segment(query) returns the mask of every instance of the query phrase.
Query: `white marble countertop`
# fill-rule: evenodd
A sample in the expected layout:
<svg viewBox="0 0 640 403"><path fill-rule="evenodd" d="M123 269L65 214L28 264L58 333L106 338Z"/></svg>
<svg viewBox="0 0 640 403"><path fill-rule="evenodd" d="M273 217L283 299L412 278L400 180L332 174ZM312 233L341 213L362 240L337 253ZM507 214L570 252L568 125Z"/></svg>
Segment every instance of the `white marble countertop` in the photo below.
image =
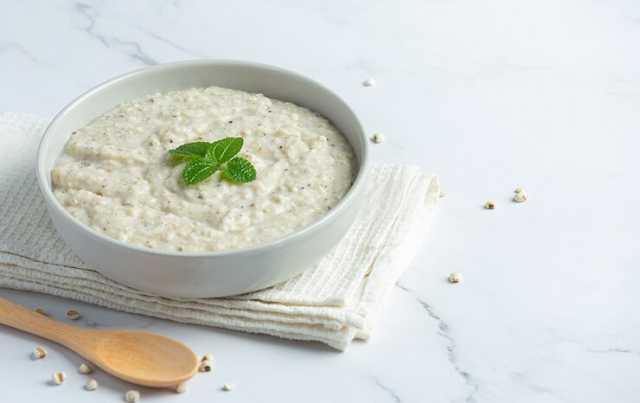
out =
<svg viewBox="0 0 640 403"><path fill-rule="evenodd" d="M196 376L186 396L142 388L143 401L298 402L637 402L640 397L640 186L640 2L467 0L370 2L362 1L187 1L4 2L0 16L0 111L26 112L51 117L76 95L106 79L150 64L203 57L252 60L290 68L321 81L340 93L359 113L369 131L385 133L389 142L374 146L374 162L413 163L438 174L447 191L426 244L391 295L370 342L357 342L342 355L321 345L180 324L118 312L42 295L0 289L0 295L30 307L42 306L58 317L71 307L83 311L85 327L146 329L181 339L198 351L216 354L215 372ZM82 359L62 348L24 333L0 327L0 402L118 402L131 386L98 372L100 389L88 396L74 368ZM51 372L64 369L70 378L61 388L47 385ZM516 186L527 189L531 199L522 205L509 201ZM38 345L50 351L46 360L30 361L28 353ZM464 273L465 281L454 286L445 280L453 269ZM238 383L235 392L224 392L219 389L227 380ZM482 208L488 198L499 204L493 212ZM367 89L360 84L373 76L379 85Z"/></svg>

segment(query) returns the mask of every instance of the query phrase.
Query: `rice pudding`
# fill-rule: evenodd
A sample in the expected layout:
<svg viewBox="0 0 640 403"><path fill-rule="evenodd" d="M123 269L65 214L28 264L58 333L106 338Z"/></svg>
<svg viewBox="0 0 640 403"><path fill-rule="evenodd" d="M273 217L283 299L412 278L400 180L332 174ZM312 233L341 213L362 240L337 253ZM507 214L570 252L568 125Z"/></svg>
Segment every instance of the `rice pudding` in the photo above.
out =
<svg viewBox="0 0 640 403"><path fill-rule="evenodd" d="M315 221L338 203L350 188L357 173L356 157L347 139L330 121L307 108L242 91L217 87L196 88L151 95L122 104L71 135L51 173L54 197L77 219L101 233L124 242L160 250L194 252L227 250L263 243L289 234ZM221 178L221 171L197 185L186 185L182 179L183 164L175 164L167 152L183 144L194 142L213 142L228 137L242 137L245 144L238 155L250 161L257 170L257 180L244 184L233 183Z"/></svg>

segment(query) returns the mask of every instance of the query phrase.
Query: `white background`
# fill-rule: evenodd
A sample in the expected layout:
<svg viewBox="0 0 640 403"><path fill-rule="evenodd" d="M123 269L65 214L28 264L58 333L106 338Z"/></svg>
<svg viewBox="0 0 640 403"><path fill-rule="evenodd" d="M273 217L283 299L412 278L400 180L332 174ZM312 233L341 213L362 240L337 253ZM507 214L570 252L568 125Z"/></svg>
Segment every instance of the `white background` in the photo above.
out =
<svg viewBox="0 0 640 403"><path fill-rule="evenodd" d="M442 202L425 245L392 294L370 341L354 343L345 354L320 345L172 323L25 292L0 290L0 295L33 308L41 305L59 319L72 307L84 313L83 326L146 329L182 339L200 353L211 352L217 357L214 373L196 375L186 396L142 388L143 401L292 402L637 402L640 395L640 3L636 1L555 0L311 1L92 1L0 1L0 111L26 112L51 117L79 93L111 77L150 64L205 57L250 60L282 66L320 80L343 96L356 109L370 133L384 132L389 142L373 147L374 162L413 163L438 174L449 194ZM51 343L4 327L0 328L0 402L118 402L130 386L99 372L96 376L102 387L93 393L82 390L84 378L75 371L80 358ZM67 371L68 383L57 388L46 384L52 371ZM516 186L527 190L531 199L522 205L509 201ZM46 360L31 361L28 353L38 345L50 350ZM453 286L445 280L452 270L464 272L465 282ZM237 391L223 393L219 387L228 380L238 383ZM494 212L481 208L489 198L498 202ZM370 89L360 85L370 76L379 83Z"/></svg>

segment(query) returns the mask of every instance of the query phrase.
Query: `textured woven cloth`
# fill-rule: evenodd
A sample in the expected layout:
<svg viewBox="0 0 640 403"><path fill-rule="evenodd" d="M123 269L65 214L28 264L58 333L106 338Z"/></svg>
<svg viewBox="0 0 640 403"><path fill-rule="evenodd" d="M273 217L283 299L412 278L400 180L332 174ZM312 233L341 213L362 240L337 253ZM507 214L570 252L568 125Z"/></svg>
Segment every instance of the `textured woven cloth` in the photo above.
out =
<svg viewBox="0 0 640 403"><path fill-rule="evenodd" d="M360 212L354 225L338 246L318 263L297 277L267 289L235 297L210 299L168 298L141 292L112 281L88 267L72 253L57 234L51 223L35 177L35 159L38 141L49 120L28 115L0 114L0 198L0 287L40 292L83 301L119 310L183 322L272 335L290 339L319 341L343 351L354 338L368 339L386 297L421 245L431 221L438 201L439 189L436 176L424 174L416 166L374 166L369 177L366 207Z"/></svg>

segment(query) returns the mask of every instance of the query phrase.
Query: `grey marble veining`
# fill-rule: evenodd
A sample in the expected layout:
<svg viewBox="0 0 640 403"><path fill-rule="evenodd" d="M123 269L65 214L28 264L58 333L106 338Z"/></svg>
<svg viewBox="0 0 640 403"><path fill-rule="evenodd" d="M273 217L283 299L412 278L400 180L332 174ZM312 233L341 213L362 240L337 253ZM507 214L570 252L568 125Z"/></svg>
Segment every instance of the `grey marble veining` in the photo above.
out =
<svg viewBox="0 0 640 403"><path fill-rule="evenodd" d="M456 361L456 354L455 350L456 344L449 331L449 327L445 321L433 311L433 308L425 301L416 296L409 288L399 283L396 286L396 287L410 294L415 300L424 310L428 316L436 321L438 325L438 334L444 341L446 347L448 358L453 368L464 380L467 385L471 388L471 392L467 397L465 401L472 403L475 401L473 396L479 386L474 381L471 375L465 371L461 369Z"/></svg>

